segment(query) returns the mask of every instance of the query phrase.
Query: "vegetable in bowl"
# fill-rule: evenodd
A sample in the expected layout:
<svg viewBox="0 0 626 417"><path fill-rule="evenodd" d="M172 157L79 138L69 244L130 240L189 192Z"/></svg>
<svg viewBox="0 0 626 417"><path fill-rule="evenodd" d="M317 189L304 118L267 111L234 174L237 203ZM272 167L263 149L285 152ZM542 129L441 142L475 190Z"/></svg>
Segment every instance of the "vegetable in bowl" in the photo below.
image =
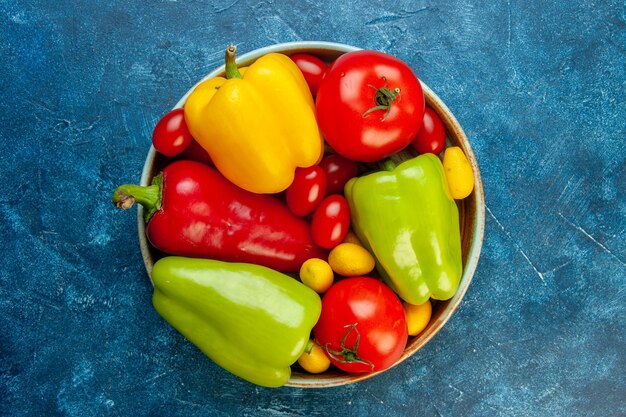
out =
<svg viewBox="0 0 626 417"><path fill-rule="evenodd" d="M292 194L290 205L285 191L267 193L251 191L255 196L271 198L308 226L311 239L313 235L312 220L325 199L334 195L344 198L350 209L347 231L343 219L339 224L338 238L330 239L322 254L315 257L328 265L328 251L346 242L361 247L373 257L378 268L364 275L390 290L403 308L406 328L412 330L398 356L390 363L389 367L397 365L416 352L437 333L453 313L468 288L479 256L484 224L484 204L479 171L470 145L457 121L445 105L423 82L419 81L422 90L425 109L431 109L440 119L446 135L445 149L458 147L466 158L471 174L472 190L468 196L453 202L458 211L458 230L461 252L461 273L456 291L446 300L430 299L427 303L431 308L412 308L393 291L391 285L382 278L380 261L368 246L368 239L356 237L352 209L344 191L345 185L352 178L357 177L354 181L365 180L368 175L384 169L386 157L378 160L364 162L342 155L326 141L322 153L309 167L292 165L293 175L297 174L298 170L323 168L326 178L325 192L319 192L313 200L307 200L315 193L305 187ZM320 350L329 361L342 350L342 346L326 346L312 332L302 349L298 363L294 360L289 370L290 375L282 381L285 385L310 388L342 385L369 378L389 368L369 368L356 373L343 370L333 363L325 370L324 361L318 361ZM318 67L325 73L339 57L359 50L346 45L321 42L299 42L271 46L243 55L236 61L238 67L249 67L267 54L279 54L289 57L308 55L319 59L325 64ZM141 186L149 186L153 178L175 161L192 159L186 151L170 157L160 153L153 146L148 153L141 180ZM140 206L138 213L139 238L148 274L152 275L155 263L172 255L154 248L146 234L145 210ZM313 103L317 98L312 83L318 82L317 96L323 87L323 80L307 77L305 68L300 69L295 59L296 77L310 87L309 94ZM225 66L210 73L185 95L176 105L175 109L184 109L197 87L213 78L225 76ZM398 162L417 157L421 154L412 144L413 140L388 157ZM327 289L319 289L321 294L317 296L322 300L340 283L351 278L346 278L330 268L335 278ZM220 165L214 164L211 150L203 149L207 154L202 163L220 172ZM354 335L362 330L357 324L346 339L343 347L354 348ZM382 118L387 110L375 109L364 116ZM364 113L372 107L379 87L366 89L373 96ZM298 273L290 273L290 279L301 285L309 279L300 281ZM222 225L225 234L233 233L232 225L225 221ZM361 350L359 357L366 363L371 360ZM219 253L210 256L216 261L224 262ZM260 130L252 123L248 123L249 131ZM333 237L333 226L325 230L329 237ZM352 268L343 257L342 268ZM467 181L467 169L456 178L464 177ZM387 216L382 213L377 213L381 221ZM194 137L192 144L203 143ZM403 99L401 87L397 99ZM318 366L310 368L311 359ZM239 154L232 154L230 158L237 159ZM389 82L386 88L396 89ZM234 374L236 370L223 366ZM441 159L442 154L432 156Z"/></svg>

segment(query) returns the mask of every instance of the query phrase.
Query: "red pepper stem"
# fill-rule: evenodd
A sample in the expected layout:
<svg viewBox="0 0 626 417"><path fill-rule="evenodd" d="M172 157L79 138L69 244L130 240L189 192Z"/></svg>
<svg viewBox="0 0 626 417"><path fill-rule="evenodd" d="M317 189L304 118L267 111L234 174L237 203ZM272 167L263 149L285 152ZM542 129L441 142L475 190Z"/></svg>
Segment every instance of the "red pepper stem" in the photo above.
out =
<svg viewBox="0 0 626 417"><path fill-rule="evenodd" d="M229 45L226 50L225 57L225 75L227 79L236 78L243 78L237 67L236 60L236 53L237 47L234 45Z"/></svg>
<svg viewBox="0 0 626 417"><path fill-rule="evenodd" d="M125 210L130 209L136 202L143 206L145 211L145 218L147 222L151 217L161 206L161 186L162 178L160 174L153 179L151 186L143 186L132 184L123 184L116 188L113 194L112 199L113 204L118 208Z"/></svg>

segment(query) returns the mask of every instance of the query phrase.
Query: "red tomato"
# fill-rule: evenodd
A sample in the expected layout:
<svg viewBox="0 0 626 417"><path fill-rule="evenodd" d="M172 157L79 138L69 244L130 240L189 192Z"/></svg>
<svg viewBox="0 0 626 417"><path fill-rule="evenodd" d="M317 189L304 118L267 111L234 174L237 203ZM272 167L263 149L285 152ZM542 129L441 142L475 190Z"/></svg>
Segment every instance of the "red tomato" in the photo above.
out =
<svg viewBox="0 0 626 417"><path fill-rule="evenodd" d="M438 154L442 152L445 146L446 133L444 125L437 113L431 107L426 107L424 114L422 127L418 132L412 144L415 149L421 154L428 153Z"/></svg>
<svg viewBox="0 0 626 417"><path fill-rule="evenodd" d="M408 338L408 332L405 314L400 300L392 290L380 281L367 277L346 278L335 284L327 291L322 300L322 313L313 331L316 341L326 352L334 365L347 372L369 372L387 369L399 359L405 349Z"/></svg>
<svg viewBox="0 0 626 417"><path fill-rule="evenodd" d="M326 172L327 186L326 191L327 195L334 194L343 194L344 191L344 187L348 180L356 176L358 172L358 166L356 162L347 159L339 155L331 154L323 158L319 165Z"/></svg>
<svg viewBox="0 0 626 417"><path fill-rule="evenodd" d="M325 198L317 208L314 213L311 223L311 230L313 239L316 244L327 249L331 249L340 243L348 232L350 225L350 211L349 206L346 200L342 195L334 194Z"/></svg>
<svg viewBox="0 0 626 417"><path fill-rule="evenodd" d="M343 54L332 63L321 82L317 93L316 104L319 127L328 144L339 154L349 159L362 162L371 162L379 160L399 151L410 144L422 125L425 102L423 91L418 79L406 63L390 55L375 51L362 50Z"/></svg>
<svg viewBox="0 0 626 417"><path fill-rule="evenodd" d="M286 189L286 201L289 208L296 216L306 216L312 213L325 196L326 188L326 175L323 169L319 166L315 165L307 168L296 168L293 183Z"/></svg>
<svg viewBox="0 0 626 417"><path fill-rule="evenodd" d="M303 74L313 96L317 94L318 88L327 68L327 64L319 58L310 54L299 53L291 56L291 58L296 64Z"/></svg>
<svg viewBox="0 0 626 417"><path fill-rule="evenodd" d="M193 139L187 127L184 117L184 111L182 108L173 110L166 114L157 124L153 132L152 141L154 148L160 153L167 156L175 156L183 152L189 146Z"/></svg>
<svg viewBox="0 0 626 417"><path fill-rule="evenodd" d="M212 165L212 161L207 151L194 139L184 151L180 155L180 159L186 159L191 160L209 165Z"/></svg>

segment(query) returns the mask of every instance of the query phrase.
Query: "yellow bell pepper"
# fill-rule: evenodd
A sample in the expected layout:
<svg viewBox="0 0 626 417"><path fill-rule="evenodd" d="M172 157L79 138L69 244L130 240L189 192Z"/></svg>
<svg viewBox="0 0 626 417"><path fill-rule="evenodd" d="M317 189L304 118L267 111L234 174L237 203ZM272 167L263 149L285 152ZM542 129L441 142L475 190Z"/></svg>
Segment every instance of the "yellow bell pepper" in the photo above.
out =
<svg viewBox="0 0 626 417"><path fill-rule="evenodd" d="M226 49L226 76L213 78L199 84L189 96L184 107L185 119L191 134L209 154L217 169L228 179L239 187L255 193L276 193L284 190L292 183L296 167L308 167L317 163L323 155L323 140L316 121L314 101L303 75L293 61L285 55L274 53L264 55L247 68L238 69L235 62L236 47L232 45Z"/></svg>
<svg viewBox="0 0 626 417"><path fill-rule="evenodd" d="M460 147L453 146L445 149L443 160L443 165L446 179L451 196L455 199L463 199L470 195L474 187L474 175L470 163Z"/></svg>

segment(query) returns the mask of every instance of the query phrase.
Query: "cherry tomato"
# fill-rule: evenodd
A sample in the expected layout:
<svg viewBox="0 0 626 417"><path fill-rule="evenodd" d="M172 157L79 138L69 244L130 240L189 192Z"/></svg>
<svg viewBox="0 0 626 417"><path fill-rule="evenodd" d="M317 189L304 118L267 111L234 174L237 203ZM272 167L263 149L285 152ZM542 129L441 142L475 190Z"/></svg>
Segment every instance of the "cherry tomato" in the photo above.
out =
<svg viewBox="0 0 626 417"><path fill-rule="evenodd" d="M158 152L167 156L175 156L183 152L189 146L193 139L187 127L184 117L184 111L182 108L172 110L160 119L153 132L152 141L153 145Z"/></svg>
<svg viewBox="0 0 626 417"><path fill-rule="evenodd" d="M207 151L194 139L188 146L180 155L180 159L187 159L203 163L208 165L212 165L212 161Z"/></svg>
<svg viewBox="0 0 626 417"><path fill-rule="evenodd" d="M444 125L437 113L431 107L426 107L424 114L422 127L418 132L412 144L413 146L420 154L427 153L439 154L443 151L445 144L446 134Z"/></svg>
<svg viewBox="0 0 626 417"><path fill-rule="evenodd" d="M326 175L324 171L320 166L315 165L307 168L296 168L293 183L286 189L286 201L289 208L296 216L306 216L312 213L317 207L325 196L326 188Z"/></svg>
<svg viewBox="0 0 626 417"><path fill-rule="evenodd" d="M373 162L384 158L403 149L411 143L422 125L425 102L423 91L418 79L406 63L393 56L377 51L360 50L343 54L331 64L319 86L316 99L316 107L320 129L328 144L339 154L351 160L362 162Z"/></svg>
<svg viewBox="0 0 626 417"><path fill-rule="evenodd" d="M296 64L303 74L313 96L317 94L318 88L327 68L327 64L319 58L310 54L299 53L291 56L291 58Z"/></svg>
<svg viewBox="0 0 626 417"><path fill-rule="evenodd" d="M330 249L338 245L343 239L349 230L350 224L350 210L346 200L342 195L334 194L325 198L320 204L315 211L311 223L311 227L312 237L315 243L323 248Z"/></svg>
<svg viewBox="0 0 626 417"><path fill-rule="evenodd" d="M344 191L344 187L348 180L356 176L358 172L358 166L356 162L347 159L339 155L331 154L323 158L319 165L325 172L327 181L326 194L342 194Z"/></svg>
<svg viewBox="0 0 626 417"><path fill-rule="evenodd" d="M308 350L308 345L303 353L298 359L298 364L306 371L313 374L318 374L323 372L327 370L330 366L330 362L324 350L314 343L314 341L310 340L311 348L312 349Z"/></svg>
<svg viewBox="0 0 626 417"><path fill-rule="evenodd" d="M402 303L392 290L380 281L370 277L356 277L341 280L332 286L323 297L321 315L313 331L316 341L325 351L334 365L347 372L369 372L387 369L399 359L405 349L408 338L406 318Z"/></svg>

